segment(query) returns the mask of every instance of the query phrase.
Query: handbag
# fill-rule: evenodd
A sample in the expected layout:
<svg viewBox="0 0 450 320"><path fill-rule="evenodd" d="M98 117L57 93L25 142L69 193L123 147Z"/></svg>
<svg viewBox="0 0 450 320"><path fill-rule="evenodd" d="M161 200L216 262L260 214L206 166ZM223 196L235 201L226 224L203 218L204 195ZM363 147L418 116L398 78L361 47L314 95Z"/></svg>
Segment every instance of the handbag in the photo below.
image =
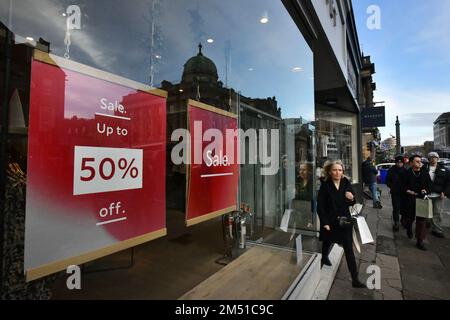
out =
<svg viewBox="0 0 450 320"><path fill-rule="evenodd" d="M344 229L353 227L353 226L355 223L355 219L350 217L343 216L338 218L338 224L340 228L344 228Z"/></svg>
<svg viewBox="0 0 450 320"><path fill-rule="evenodd" d="M428 219L432 219L433 217L433 211L432 200L427 197L423 198L416 198L416 217L419 217Z"/></svg>

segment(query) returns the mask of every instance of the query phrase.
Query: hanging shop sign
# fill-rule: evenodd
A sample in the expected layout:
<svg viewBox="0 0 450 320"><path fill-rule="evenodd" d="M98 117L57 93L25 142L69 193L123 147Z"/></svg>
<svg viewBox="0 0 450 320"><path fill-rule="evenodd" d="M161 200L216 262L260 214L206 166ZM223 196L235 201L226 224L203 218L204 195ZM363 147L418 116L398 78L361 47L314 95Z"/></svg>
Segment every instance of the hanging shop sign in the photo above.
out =
<svg viewBox="0 0 450 320"><path fill-rule="evenodd" d="M29 281L66 269L70 265L78 265L166 235L165 194L166 141L166 92L83 65L35 50L31 72L30 113L27 196L26 207L25 272Z"/></svg>
<svg viewBox="0 0 450 320"><path fill-rule="evenodd" d="M199 223L236 210L239 173L238 154L238 143L237 130L238 126L237 115L222 110L190 99L188 105L188 129L190 133L189 158L187 185L186 221L188 226L194 225Z"/></svg>
<svg viewBox="0 0 450 320"><path fill-rule="evenodd" d="M363 129L382 127L386 127L385 111L385 107L366 107L368 108L363 108L361 111L361 125Z"/></svg>

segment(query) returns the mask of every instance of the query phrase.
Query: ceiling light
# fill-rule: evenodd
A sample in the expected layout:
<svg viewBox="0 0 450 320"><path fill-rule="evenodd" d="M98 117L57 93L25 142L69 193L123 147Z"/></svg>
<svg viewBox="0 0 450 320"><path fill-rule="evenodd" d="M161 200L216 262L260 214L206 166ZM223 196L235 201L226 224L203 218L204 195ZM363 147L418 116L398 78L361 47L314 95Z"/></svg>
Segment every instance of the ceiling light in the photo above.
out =
<svg viewBox="0 0 450 320"><path fill-rule="evenodd" d="M161 55L155 55L156 60L157 59L161 59L162 58Z"/></svg>
<svg viewBox="0 0 450 320"><path fill-rule="evenodd" d="M206 41L211 44L212 43L214 42L214 39L210 38Z"/></svg>
<svg viewBox="0 0 450 320"><path fill-rule="evenodd" d="M62 16L65 17L68 15L66 13L62 13Z"/></svg>
<svg viewBox="0 0 450 320"><path fill-rule="evenodd" d="M183 89L179 89L179 92L182 93L185 91Z"/></svg>
<svg viewBox="0 0 450 320"><path fill-rule="evenodd" d="M262 17L264 18L261 18L260 23L263 24L267 24L269 21L270 20L266 17Z"/></svg>
<svg viewBox="0 0 450 320"><path fill-rule="evenodd" d="M296 73L299 72L303 71L304 70L300 67L294 67L293 69L292 67L292 72Z"/></svg>
<svg viewBox="0 0 450 320"><path fill-rule="evenodd" d="M32 37L28 37L30 36L26 37L26 40L30 41L34 41L34 38Z"/></svg>

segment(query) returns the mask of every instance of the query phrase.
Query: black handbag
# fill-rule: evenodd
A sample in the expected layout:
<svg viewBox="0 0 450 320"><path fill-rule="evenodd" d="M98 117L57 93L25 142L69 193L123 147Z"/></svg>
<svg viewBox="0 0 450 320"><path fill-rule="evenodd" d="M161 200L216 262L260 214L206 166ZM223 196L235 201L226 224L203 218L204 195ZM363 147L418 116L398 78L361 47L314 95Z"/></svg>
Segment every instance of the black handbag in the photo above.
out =
<svg viewBox="0 0 450 320"><path fill-rule="evenodd" d="M338 217L338 224L340 228L352 228L355 223L355 219L351 217L342 216L344 217Z"/></svg>

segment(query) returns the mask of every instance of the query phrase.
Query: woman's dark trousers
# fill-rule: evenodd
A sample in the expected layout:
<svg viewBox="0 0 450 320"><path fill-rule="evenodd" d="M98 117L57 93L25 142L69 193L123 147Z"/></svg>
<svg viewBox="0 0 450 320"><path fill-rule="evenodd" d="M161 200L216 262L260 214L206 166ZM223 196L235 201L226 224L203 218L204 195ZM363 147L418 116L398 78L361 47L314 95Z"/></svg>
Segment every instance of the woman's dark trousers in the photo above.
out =
<svg viewBox="0 0 450 320"><path fill-rule="evenodd" d="M357 268L356 261L353 249L352 236L352 230L350 229L342 233L343 236L342 243L349 271L353 279L358 279L358 273ZM324 241L322 248L322 256L323 258L327 257L334 242L328 241Z"/></svg>

